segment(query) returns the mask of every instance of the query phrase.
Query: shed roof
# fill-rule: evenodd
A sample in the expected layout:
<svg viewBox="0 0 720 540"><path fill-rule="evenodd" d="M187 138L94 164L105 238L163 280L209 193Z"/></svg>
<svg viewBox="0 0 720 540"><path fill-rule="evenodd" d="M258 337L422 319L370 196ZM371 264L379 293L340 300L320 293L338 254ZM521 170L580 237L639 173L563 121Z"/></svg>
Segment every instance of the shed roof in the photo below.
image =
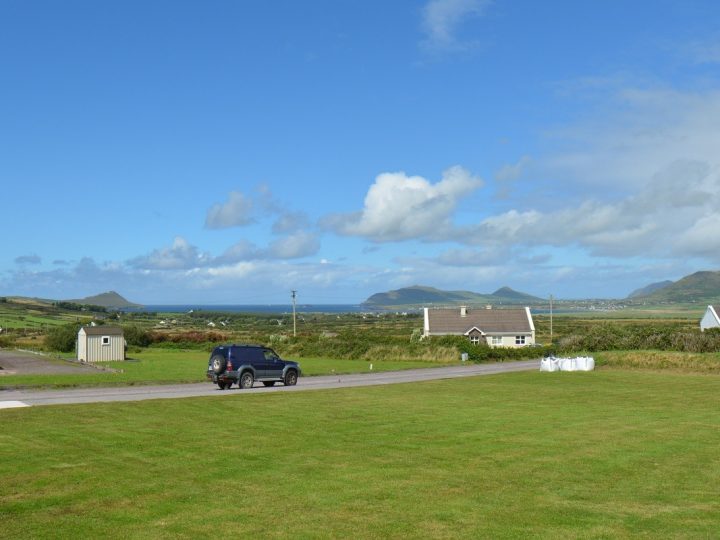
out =
<svg viewBox="0 0 720 540"><path fill-rule="evenodd" d="M466 309L464 318L460 309L428 309L429 332L433 334L464 333L476 326L484 333L494 333L533 332L527 309L516 309Z"/></svg>
<svg viewBox="0 0 720 540"><path fill-rule="evenodd" d="M81 328L83 329L86 335L123 335L123 330L121 327L111 326L85 326Z"/></svg>

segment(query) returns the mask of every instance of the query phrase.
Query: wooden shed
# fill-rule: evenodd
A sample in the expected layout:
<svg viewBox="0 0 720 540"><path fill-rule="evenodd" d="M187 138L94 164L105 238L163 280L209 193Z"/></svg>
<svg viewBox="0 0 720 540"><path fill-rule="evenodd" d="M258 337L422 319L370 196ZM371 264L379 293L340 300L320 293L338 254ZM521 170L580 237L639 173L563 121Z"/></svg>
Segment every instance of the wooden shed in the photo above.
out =
<svg viewBox="0 0 720 540"><path fill-rule="evenodd" d="M125 359L125 341L122 328L109 326L87 326L80 329L78 333L77 344L77 359L81 361L90 362L113 361L121 361Z"/></svg>

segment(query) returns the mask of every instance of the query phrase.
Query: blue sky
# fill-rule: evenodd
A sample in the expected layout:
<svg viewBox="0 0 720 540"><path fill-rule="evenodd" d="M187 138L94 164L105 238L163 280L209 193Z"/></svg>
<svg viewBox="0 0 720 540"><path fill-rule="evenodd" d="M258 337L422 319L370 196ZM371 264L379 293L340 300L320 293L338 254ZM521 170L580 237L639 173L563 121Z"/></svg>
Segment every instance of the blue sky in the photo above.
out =
<svg viewBox="0 0 720 540"><path fill-rule="evenodd" d="M114 290L139 303L288 303L293 289L302 303L357 303L374 293L416 284L489 293L504 285L547 298L624 297L636 287L720 266L720 5L715 0L555 1L465 0L371 1L50 1L0 0L0 294L69 299Z"/></svg>

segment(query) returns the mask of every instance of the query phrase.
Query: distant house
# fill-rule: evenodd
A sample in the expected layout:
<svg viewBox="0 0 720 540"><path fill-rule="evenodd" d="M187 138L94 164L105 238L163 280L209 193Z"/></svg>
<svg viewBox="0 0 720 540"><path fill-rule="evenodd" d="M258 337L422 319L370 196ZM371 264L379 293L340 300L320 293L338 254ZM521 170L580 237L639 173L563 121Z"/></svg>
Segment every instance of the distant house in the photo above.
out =
<svg viewBox="0 0 720 540"><path fill-rule="evenodd" d="M78 333L77 344L77 359L81 361L90 362L113 361L120 361L125 359L125 342L122 328L118 327L104 326L89 326L80 328Z"/></svg>
<svg viewBox="0 0 720 540"><path fill-rule="evenodd" d="M720 328L720 306L708 305L707 309L705 313L700 322L700 327L702 331L711 328Z"/></svg>
<svg viewBox="0 0 720 540"><path fill-rule="evenodd" d="M458 308L444 309L424 308L424 322L423 337L446 335L456 335L465 336L472 342L477 344L484 341L491 347L521 347L535 344L535 329L529 307L509 309L473 309L463 306Z"/></svg>

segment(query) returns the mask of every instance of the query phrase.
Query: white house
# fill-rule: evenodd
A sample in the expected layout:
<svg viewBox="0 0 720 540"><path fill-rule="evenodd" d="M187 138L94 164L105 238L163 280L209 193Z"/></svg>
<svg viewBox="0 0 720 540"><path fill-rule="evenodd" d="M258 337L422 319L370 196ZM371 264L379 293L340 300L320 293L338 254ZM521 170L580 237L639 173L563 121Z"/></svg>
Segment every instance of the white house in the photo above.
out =
<svg viewBox="0 0 720 540"><path fill-rule="evenodd" d="M81 328L78 333L77 344L77 360L88 362L111 361L120 361L125 359L125 342L122 328L118 327L104 326L90 326Z"/></svg>
<svg viewBox="0 0 720 540"><path fill-rule="evenodd" d="M466 336L472 343L480 343L483 339L490 347L521 347L535 344L535 329L529 307L508 309L470 309L464 305L458 308L424 308L424 322L423 337L443 335L459 335Z"/></svg>
<svg viewBox="0 0 720 540"><path fill-rule="evenodd" d="M708 305L707 309L705 313L700 322L700 327L702 331L711 328L720 328L720 306Z"/></svg>

